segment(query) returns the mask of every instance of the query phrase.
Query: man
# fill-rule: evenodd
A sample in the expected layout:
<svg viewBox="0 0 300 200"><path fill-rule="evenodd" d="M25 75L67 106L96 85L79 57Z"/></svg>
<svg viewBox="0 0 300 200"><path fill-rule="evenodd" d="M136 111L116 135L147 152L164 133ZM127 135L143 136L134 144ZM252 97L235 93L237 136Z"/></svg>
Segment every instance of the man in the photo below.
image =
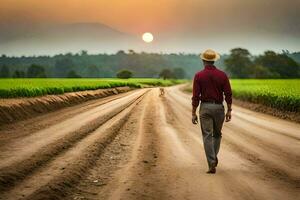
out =
<svg viewBox="0 0 300 200"><path fill-rule="evenodd" d="M201 129L203 138L204 148L208 164L209 170L206 172L212 174L216 173L216 168L218 164L218 160L217 156L219 151L222 134L221 131L224 120L228 123L231 119L232 92L229 80L226 74L222 71L218 69L214 66L214 62L220 58L219 54L212 50L207 50L200 55L204 65L203 70L195 74L193 85L192 110L192 124L198 124L198 118L196 114L196 110L198 106L200 101L201 101L200 109L199 113L200 117ZM227 104L227 112L225 116L223 102L224 98L223 95L225 95L225 100Z"/></svg>

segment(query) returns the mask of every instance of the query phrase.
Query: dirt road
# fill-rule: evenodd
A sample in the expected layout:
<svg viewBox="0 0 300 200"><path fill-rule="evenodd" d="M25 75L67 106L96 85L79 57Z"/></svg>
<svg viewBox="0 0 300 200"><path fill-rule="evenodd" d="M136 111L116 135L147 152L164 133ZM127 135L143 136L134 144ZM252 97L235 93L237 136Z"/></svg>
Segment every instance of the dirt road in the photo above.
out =
<svg viewBox="0 0 300 200"><path fill-rule="evenodd" d="M261 199L266 200L299 199L300 193L300 125L289 122L234 106L232 122L226 123L223 129L223 137L219 159L219 164L216 175L206 174L207 166L202 144L202 140L199 125L195 126L191 122L191 106L190 95L184 93L179 90L180 85L166 89L165 97L159 97L159 89L142 89L85 103L14 124L2 126L0 132L0 199L104 199L123 199L127 200L142 199L189 199L193 200L204 199L212 200L217 199Z"/></svg>

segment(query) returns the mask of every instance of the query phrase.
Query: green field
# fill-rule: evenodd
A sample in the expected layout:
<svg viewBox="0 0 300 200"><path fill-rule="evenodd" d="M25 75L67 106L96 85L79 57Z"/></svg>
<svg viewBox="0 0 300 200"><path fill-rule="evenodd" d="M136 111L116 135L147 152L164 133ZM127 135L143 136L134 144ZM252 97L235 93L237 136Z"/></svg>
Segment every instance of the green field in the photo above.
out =
<svg viewBox="0 0 300 200"><path fill-rule="evenodd" d="M50 94L62 94L66 92L73 92L78 91L111 88L125 86L136 88L151 86L168 86L185 82L182 80L173 80L151 79L147 78L137 79L32 79L27 78L23 79L0 79L0 98L26 97L30 97L39 96Z"/></svg>
<svg viewBox="0 0 300 200"><path fill-rule="evenodd" d="M275 108L282 110L293 111L300 112L300 79L288 79L290 80L282 79L281 80L275 79L258 80L252 79L245 80L239 79L231 80L233 95L235 98L248 101L255 103L259 103Z"/></svg>
<svg viewBox="0 0 300 200"><path fill-rule="evenodd" d="M282 110L284 110L296 112L300 112L300 79L240 79L232 79L231 81L232 89L234 98L255 103L259 103L264 105ZM188 92L192 92L192 88L191 86L185 89Z"/></svg>

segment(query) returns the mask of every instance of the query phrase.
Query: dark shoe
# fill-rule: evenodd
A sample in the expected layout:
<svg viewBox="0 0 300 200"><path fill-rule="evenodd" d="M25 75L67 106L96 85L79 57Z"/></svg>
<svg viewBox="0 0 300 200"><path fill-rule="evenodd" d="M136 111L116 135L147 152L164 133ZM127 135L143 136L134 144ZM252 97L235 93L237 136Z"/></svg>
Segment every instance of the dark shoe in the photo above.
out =
<svg viewBox="0 0 300 200"><path fill-rule="evenodd" d="M216 165L214 162L212 165L206 173L211 174L215 174L216 172Z"/></svg>
<svg viewBox="0 0 300 200"><path fill-rule="evenodd" d="M216 173L216 169L214 168L215 169L210 169L205 173L210 174L215 174Z"/></svg>

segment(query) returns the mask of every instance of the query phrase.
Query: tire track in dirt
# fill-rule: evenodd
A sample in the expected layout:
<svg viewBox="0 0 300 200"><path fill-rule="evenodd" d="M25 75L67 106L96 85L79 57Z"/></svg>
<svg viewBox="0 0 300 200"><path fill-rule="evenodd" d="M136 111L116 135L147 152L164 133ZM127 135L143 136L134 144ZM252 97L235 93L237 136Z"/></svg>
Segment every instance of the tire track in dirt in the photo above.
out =
<svg viewBox="0 0 300 200"><path fill-rule="evenodd" d="M258 132L254 132L250 130L251 124L245 124L243 121L235 120L239 123L230 124L226 124L224 128L229 130L231 136L234 136L240 139L241 138L247 142L247 144L255 144L255 148L258 148L265 152L265 154L271 154L274 158L274 160L282 160L286 165L286 167L289 167L291 171L295 170L300 167L300 156L296 153L300 151L300 149L296 141L289 138L285 138L285 140L289 140L289 146L281 145L280 141L276 140L276 137L272 138L273 133L264 129L257 128ZM265 137L267 134L267 138Z"/></svg>
<svg viewBox="0 0 300 200"><path fill-rule="evenodd" d="M72 117L76 115L87 111L94 108L105 104L124 97L137 91L130 91L130 92L118 94L119 95L110 96L99 99L93 100L83 103L79 105L76 105L69 107L43 115L40 115L31 119L26 120L17 122L12 124L8 124L0 126L0 151L5 150L9 143L17 139L20 139L28 135L38 131L46 128L57 123L59 123L64 120Z"/></svg>
<svg viewBox="0 0 300 200"><path fill-rule="evenodd" d="M103 125L96 129L67 151L56 157L50 162L35 173L30 176L22 183L18 185L6 194L7 197L12 197L13 200L17 196L27 199L60 199L68 195L68 190L72 189L72 187L78 183L88 168L93 166L98 157L109 143L111 143L121 127L125 124L132 111L138 102L142 99L143 95L140 96L132 102L127 107L107 121Z"/></svg>
<svg viewBox="0 0 300 200"><path fill-rule="evenodd" d="M129 117L127 121L120 130L118 135L111 144L106 147L103 152L99 157L95 164L88 174L76 187L73 191L70 199L108 199L113 191L112 189L117 188L121 184L126 184L119 179L128 171L122 169L129 165L132 158L132 154L134 150L137 139L139 135L138 126L141 122L142 118L141 117L148 103L147 98L147 94L136 107L132 113Z"/></svg>
<svg viewBox="0 0 300 200"><path fill-rule="evenodd" d="M47 141L49 144L49 140L54 140L73 132L87 125L91 121L99 119L105 115L114 116L110 114L115 111L119 109L119 110L123 108L135 98L139 95L143 93L143 91L140 91L124 97L124 98L115 101L111 103L108 103L103 105L79 114L74 116L69 119L65 119L58 123L54 125L40 131L31 133L28 137L22 138L22 140L16 140L10 144L5 145L9 148L9 153L14 156L10 157L6 156L5 151L2 151L0 156L4 158L1 163L0 167L12 161L17 160L20 153L25 155L28 151L32 151L30 147L27 147L27 144L31 142L31 146L33 143L37 143L35 146L35 151L37 148L37 146L43 146ZM24 147L21 152L19 151L22 144ZM17 154L15 157L14 153ZM22 131L21 129L17 131Z"/></svg>
<svg viewBox="0 0 300 200"><path fill-rule="evenodd" d="M241 107L236 106L235 110L238 111L235 114L237 118L240 118L251 123L257 125L255 126L261 127L268 130L281 135L284 135L291 138L299 141L300 140L299 129L299 123L296 123L284 120L268 115L264 114L265 113L254 112Z"/></svg>
<svg viewBox="0 0 300 200"><path fill-rule="evenodd" d="M47 142L36 141L34 142L39 142L40 147L36 148L33 153L31 148L29 151L24 153L24 149L22 150L24 154L21 157L18 155L20 159L15 161L13 160L8 160L7 164L1 162L0 175L0 191L6 190L11 187L34 171L53 159L53 158L66 151L88 135L100 126L104 124L113 117L122 111L135 102L137 97L138 98L145 93L142 92L134 95L132 101L130 98L128 103L124 103L119 106L114 108L114 110L105 115L97 114L94 119L90 121L82 126L78 126L77 129L71 129L71 131L66 131L62 134L46 143ZM57 130L57 128L50 127L50 131L46 130L45 132L49 132L50 135L53 130ZM13 154L9 155L14 158L18 156ZM32 147L27 145L26 148L30 148ZM23 143L25 141L20 141Z"/></svg>
<svg viewBox="0 0 300 200"><path fill-rule="evenodd" d="M237 153L242 157L250 161L260 168L265 171L265 174L276 181L282 182L289 185L289 187L300 188L300 184L299 173L297 177L297 169L289 169L293 166L284 166L285 164L278 158L268 154L268 152L263 150L259 148L257 144L253 145L250 145L249 141L244 141L240 138L235 138L231 135L235 134L232 130L228 128L223 128L228 134L227 138L223 141L228 145L229 145L232 150ZM295 161L298 166L300 161Z"/></svg>
<svg viewBox="0 0 300 200"><path fill-rule="evenodd" d="M153 102L157 102L158 92L156 89L149 94L144 107L141 113L139 122L135 130L139 133L135 144L130 162L123 168L122 172L119 172L119 185L117 185L115 191L112 192L107 199L126 199L130 200L147 199L157 199L158 196L161 199L166 199L168 190L166 188L164 180L165 175L161 173L160 164L158 163L161 158L161 149L159 149L161 142L158 135L157 124L155 123L159 120L158 105Z"/></svg>

